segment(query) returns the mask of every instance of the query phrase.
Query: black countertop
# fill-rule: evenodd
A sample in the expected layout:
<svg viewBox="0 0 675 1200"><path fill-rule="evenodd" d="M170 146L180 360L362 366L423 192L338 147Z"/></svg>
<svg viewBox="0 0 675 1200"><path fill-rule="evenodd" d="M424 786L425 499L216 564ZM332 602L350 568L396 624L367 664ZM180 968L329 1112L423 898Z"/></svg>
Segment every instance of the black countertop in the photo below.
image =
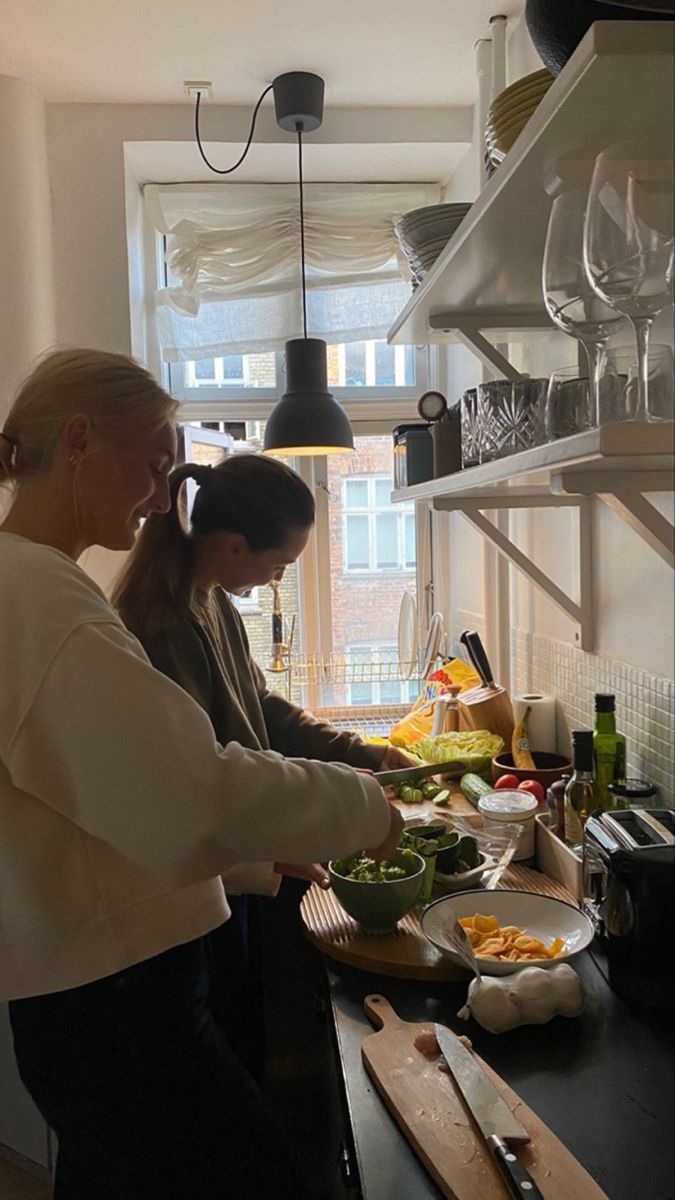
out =
<svg viewBox="0 0 675 1200"><path fill-rule="evenodd" d="M441 1194L388 1113L361 1061L361 1041L373 1028L362 1009L365 995L380 991L404 1020L424 1022L438 1020L470 1036L478 1053L511 1085L589 1171L611 1200L674 1200L675 1170L673 1162L674 1092L672 1018L627 1005L607 985L599 961L584 953L573 964L581 977L586 997L585 1014L574 1020L559 1018L545 1026L526 1026L498 1036L490 1035L473 1022L458 1021L455 1014L465 1000L466 985L434 984L370 975L325 959L338 1049L363 1200L437 1200Z"/></svg>

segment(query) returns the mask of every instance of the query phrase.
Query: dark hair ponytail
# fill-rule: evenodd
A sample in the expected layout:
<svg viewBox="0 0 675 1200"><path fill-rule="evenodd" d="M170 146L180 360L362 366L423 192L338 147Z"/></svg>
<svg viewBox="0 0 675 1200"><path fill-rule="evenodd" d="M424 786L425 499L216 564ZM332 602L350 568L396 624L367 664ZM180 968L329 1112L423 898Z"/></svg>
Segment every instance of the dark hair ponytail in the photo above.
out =
<svg viewBox="0 0 675 1200"><path fill-rule="evenodd" d="M187 618L191 611L201 617L203 605L194 599L195 544L199 536L222 531L241 533L254 553L282 546L291 527L307 528L313 524L315 512L313 496L301 478L286 465L273 458L252 454L229 456L213 467L190 463L179 466L171 474L169 482L171 505L167 513L153 513L147 519L113 588L112 601L128 628L142 640ZM189 526L182 487L187 479L193 479L198 486Z"/></svg>

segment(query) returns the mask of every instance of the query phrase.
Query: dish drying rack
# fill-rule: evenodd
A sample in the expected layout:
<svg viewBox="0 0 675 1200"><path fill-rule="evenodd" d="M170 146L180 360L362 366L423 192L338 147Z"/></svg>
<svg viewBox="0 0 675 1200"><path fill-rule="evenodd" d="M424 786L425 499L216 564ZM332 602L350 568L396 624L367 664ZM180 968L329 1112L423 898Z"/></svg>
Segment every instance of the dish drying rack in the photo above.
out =
<svg viewBox="0 0 675 1200"><path fill-rule="evenodd" d="M293 671L296 682L308 685L401 682L399 683L419 682L420 678L418 663L397 661L374 662L369 660L359 661L351 661L342 655L330 655L293 661Z"/></svg>
<svg viewBox="0 0 675 1200"><path fill-rule="evenodd" d="M328 721L338 729L351 730L363 736L387 736L392 727L410 710L410 703L349 703L347 689L354 684L379 685L406 683L419 686L419 669L417 663L394 661L383 662L363 661L349 661L343 654L293 660L285 676L289 697L293 688L293 700L297 702L300 693L304 704L316 715Z"/></svg>

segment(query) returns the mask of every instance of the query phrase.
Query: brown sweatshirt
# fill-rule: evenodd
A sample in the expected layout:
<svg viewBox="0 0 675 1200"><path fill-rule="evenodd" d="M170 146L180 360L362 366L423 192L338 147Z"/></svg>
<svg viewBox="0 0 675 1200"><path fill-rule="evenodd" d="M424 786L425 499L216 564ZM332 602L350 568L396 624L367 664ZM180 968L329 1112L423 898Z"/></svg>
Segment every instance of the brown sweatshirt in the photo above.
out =
<svg viewBox="0 0 675 1200"><path fill-rule="evenodd" d="M382 746L365 744L357 735L340 731L268 689L264 673L252 658L243 620L225 592L218 590L218 636L214 637L209 629L194 619L189 619L142 643L153 665L185 689L209 715L218 741L224 746L233 740L250 749L273 749L286 756L345 763L352 766L377 770L384 753Z"/></svg>

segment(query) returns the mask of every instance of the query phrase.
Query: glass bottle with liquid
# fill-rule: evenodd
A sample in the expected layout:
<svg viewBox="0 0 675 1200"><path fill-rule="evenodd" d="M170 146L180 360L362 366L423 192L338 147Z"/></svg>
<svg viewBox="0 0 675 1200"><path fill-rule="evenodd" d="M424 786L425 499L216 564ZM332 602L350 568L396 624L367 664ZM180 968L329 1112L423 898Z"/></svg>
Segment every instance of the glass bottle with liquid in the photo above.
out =
<svg viewBox="0 0 675 1200"><path fill-rule="evenodd" d="M588 817L598 806L597 793L593 773L593 731L576 731L572 733L573 749L574 771L565 789L564 806L564 832L565 842L577 853L581 854L583 841L583 829Z"/></svg>
<svg viewBox="0 0 675 1200"><path fill-rule="evenodd" d="M617 733L615 718L615 696L608 694L595 694L595 725L593 740L595 775L599 807L604 810L615 807L616 802L608 788L608 784L623 783L626 777L626 740L623 734Z"/></svg>

